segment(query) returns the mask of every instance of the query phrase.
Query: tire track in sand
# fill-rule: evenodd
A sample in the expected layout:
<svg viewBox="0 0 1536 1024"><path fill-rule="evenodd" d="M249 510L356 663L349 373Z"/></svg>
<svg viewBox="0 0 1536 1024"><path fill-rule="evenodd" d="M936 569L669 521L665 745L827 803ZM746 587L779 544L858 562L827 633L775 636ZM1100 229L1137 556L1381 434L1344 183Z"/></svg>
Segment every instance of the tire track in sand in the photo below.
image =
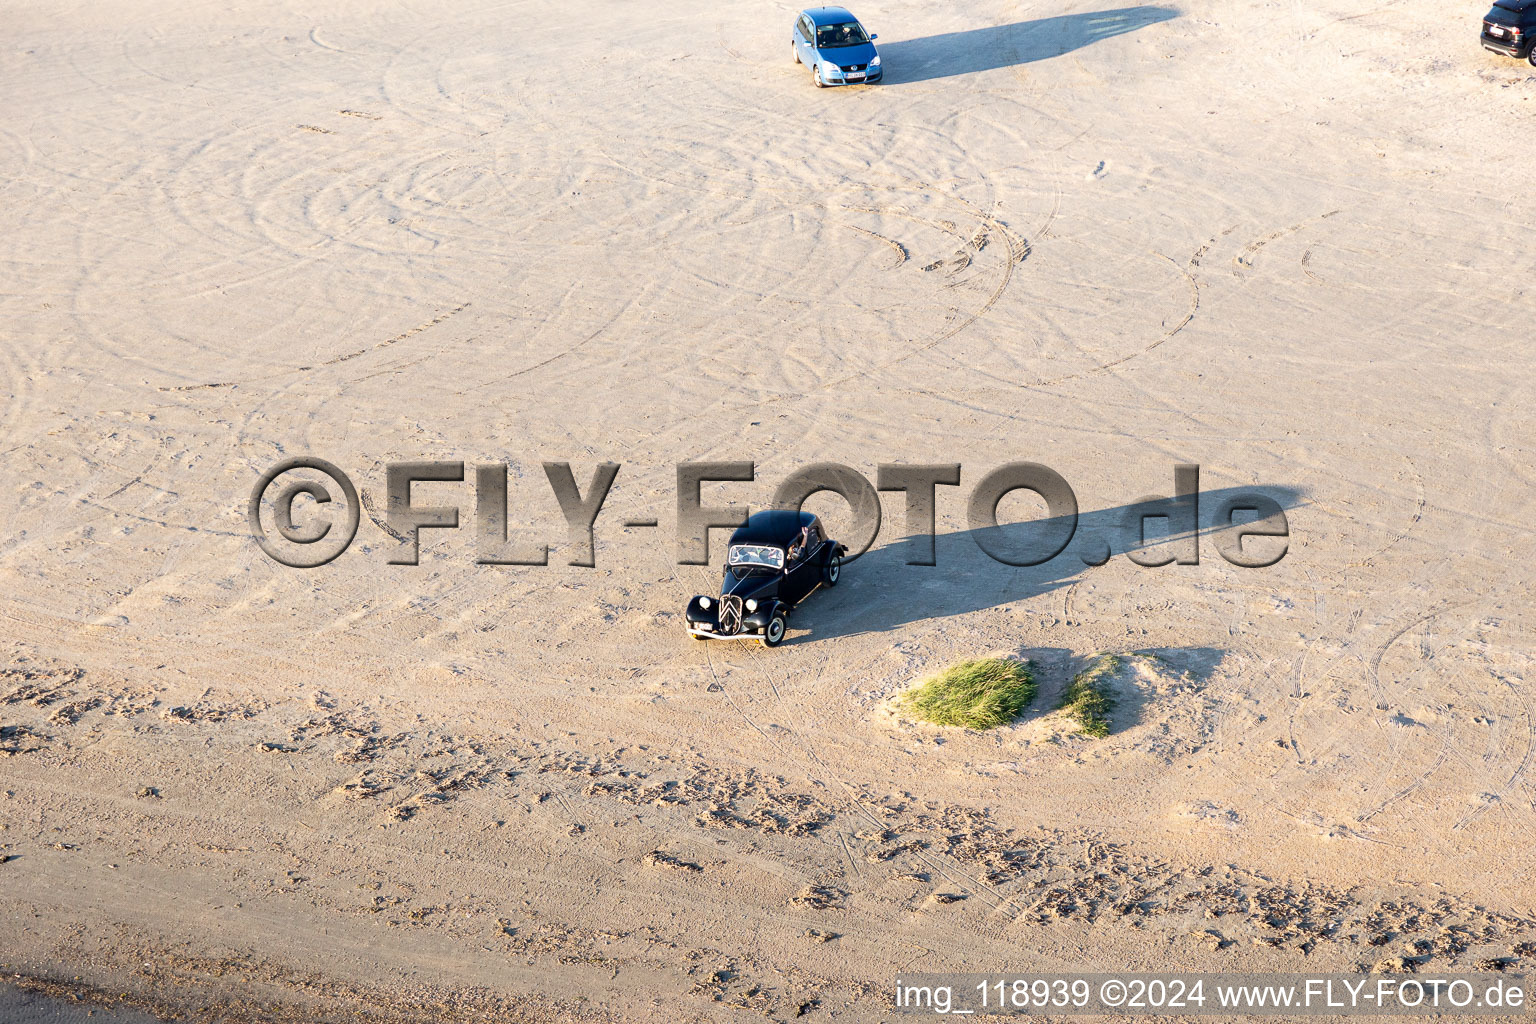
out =
<svg viewBox="0 0 1536 1024"><path fill-rule="evenodd" d="M227 381L174 386L161 386L157 389L162 392L184 392L237 387L242 385L263 382L287 376L306 373L343 363L373 352L390 347L419 334L450 319L469 307L472 303L464 302L406 331L380 342L310 365L306 365L238 381Z"/></svg>

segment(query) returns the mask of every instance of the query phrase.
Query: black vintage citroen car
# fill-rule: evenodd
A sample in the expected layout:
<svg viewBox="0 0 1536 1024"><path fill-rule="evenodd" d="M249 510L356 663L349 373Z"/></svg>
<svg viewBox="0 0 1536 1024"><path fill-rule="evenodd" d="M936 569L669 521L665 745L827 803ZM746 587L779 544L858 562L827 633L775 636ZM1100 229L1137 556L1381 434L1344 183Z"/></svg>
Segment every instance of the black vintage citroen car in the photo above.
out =
<svg viewBox="0 0 1536 1024"><path fill-rule="evenodd" d="M688 632L696 639L754 639L766 646L775 647L784 639L787 615L819 586L836 586L847 547L828 538L818 518L810 513L788 510L772 510L755 513L730 538L727 561L719 597L695 596L688 605L685 616Z"/></svg>

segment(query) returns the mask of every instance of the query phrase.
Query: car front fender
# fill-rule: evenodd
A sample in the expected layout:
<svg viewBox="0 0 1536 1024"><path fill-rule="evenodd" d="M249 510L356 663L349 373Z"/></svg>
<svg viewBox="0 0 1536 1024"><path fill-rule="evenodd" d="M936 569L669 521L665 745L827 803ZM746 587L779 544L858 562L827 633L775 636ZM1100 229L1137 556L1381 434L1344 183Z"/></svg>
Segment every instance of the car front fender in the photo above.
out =
<svg viewBox="0 0 1536 1024"><path fill-rule="evenodd" d="M718 615L719 603L717 599L710 599L710 608L706 610L701 606L704 596L700 595L694 597L688 604L685 614L685 620L691 624L698 624L713 630L718 629Z"/></svg>
<svg viewBox="0 0 1536 1024"><path fill-rule="evenodd" d="M764 630L774 614L782 612L787 616L788 608L783 602L776 598L768 598L760 601L758 609L754 612L743 614L743 629Z"/></svg>

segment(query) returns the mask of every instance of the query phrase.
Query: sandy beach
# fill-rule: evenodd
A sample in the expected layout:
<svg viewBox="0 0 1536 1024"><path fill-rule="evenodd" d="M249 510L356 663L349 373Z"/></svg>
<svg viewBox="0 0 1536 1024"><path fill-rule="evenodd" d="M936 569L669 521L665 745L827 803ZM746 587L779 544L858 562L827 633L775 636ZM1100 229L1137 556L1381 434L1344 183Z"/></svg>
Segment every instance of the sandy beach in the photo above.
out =
<svg viewBox="0 0 1536 1024"><path fill-rule="evenodd" d="M420 3L415 0L39 3L8 4L0 102L0 479L0 972L165 1014L275 1021L882 1021L899 971L1533 971L1532 583L1534 262L1524 192L1536 69L1477 47L1482 5L1180 1L1161 6L873 0L853 8L882 48L884 83L818 91L790 51L795 8L775 3ZM676 564L677 464L754 461L753 482L705 484L706 502L767 506L778 483L805 464L960 463L961 486L938 488L936 566L906 565L902 496L888 493L875 545L794 615L782 647L688 639L681 615L691 595L718 593L725 535L713 534L709 567ZM1084 544L1145 495L1171 495L1176 465L1199 465L1203 510L1246 488L1273 496L1290 524L1285 558L1264 569L1230 565L1204 537L1199 565L1088 564L1076 548L1033 568L998 564L976 546L965 501L988 471L1018 459L1046 464L1072 484ZM299 455L334 462L356 483L363 513L354 543L319 569L279 565L252 541L246 502L264 470ZM460 528L422 532L419 565L391 564L386 467L424 459L507 466L510 529L550 548L544 567L478 564L474 480L416 484L415 503L458 507ZM992 651L1033 661L1040 697L1014 725L976 733L907 721L892 698L945 664ZM602 462L621 465L595 526L594 568L581 567L541 463L567 462L582 489ZM1073 675L1102 651L1124 656L1111 735L1089 739L1054 710ZM823 493L809 503L836 536L849 508ZM998 514L1027 521L1045 507L1017 492Z"/></svg>

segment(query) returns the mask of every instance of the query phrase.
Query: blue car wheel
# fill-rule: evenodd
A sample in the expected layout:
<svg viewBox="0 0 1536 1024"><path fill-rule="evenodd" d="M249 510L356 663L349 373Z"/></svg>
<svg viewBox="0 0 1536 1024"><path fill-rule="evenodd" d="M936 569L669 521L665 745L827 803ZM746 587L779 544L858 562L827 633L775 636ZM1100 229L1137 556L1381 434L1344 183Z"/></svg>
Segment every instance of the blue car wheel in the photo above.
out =
<svg viewBox="0 0 1536 1024"><path fill-rule="evenodd" d="M812 69L813 78L818 89L827 87L827 84L822 78L819 65L815 65Z"/></svg>

